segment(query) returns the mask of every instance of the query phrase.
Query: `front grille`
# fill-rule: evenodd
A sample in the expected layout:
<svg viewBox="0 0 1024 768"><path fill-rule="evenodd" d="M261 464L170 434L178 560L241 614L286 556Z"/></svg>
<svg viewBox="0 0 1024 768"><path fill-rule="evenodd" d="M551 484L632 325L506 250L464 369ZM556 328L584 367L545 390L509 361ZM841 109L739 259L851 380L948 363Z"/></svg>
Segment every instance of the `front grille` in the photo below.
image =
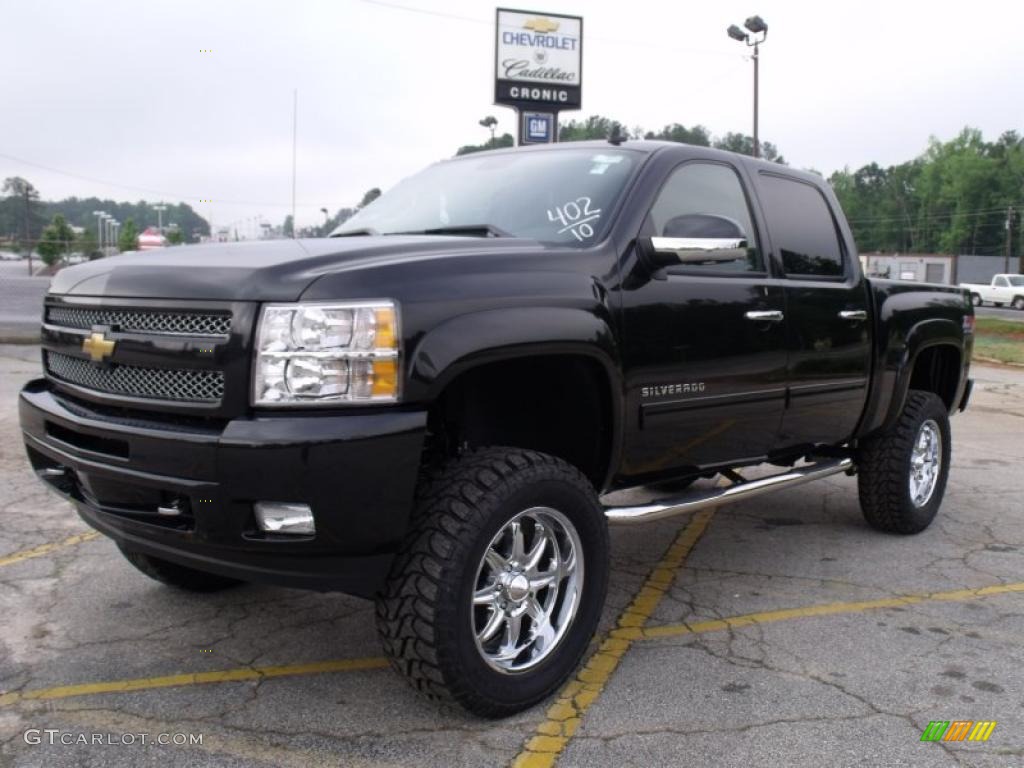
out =
<svg viewBox="0 0 1024 768"><path fill-rule="evenodd" d="M112 364L100 367L84 359L47 351L45 358L47 373L60 380L96 391L132 397L181 402L219 403L224 396L224 375L222 371L156 368L122 364Z"/></svg>
<svg viewBox="0 0 1024 768"><path fill-rule="evenodd" d="M231 315L223 313L199 312L172 312L73 307L48 307L46 317L49 324L73 328L90 329L97 325L116 326L120 331L157 334L199 336L208 337L229 335L231 327Z"/></svg>

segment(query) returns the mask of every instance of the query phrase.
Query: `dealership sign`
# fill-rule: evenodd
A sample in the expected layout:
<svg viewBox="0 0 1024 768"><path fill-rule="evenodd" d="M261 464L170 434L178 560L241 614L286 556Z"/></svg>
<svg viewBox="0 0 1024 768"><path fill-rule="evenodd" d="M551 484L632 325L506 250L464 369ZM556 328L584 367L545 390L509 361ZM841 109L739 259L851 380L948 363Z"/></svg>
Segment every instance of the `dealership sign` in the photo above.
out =
<svg viewBox="0 0 1024 768"><path fill-rule="evenodd" d="M567 109L578 109L581 104L582 46L582 17L498 8L497 13L495 59L495 103L521 108L545 109L553 113Z"/></svg>

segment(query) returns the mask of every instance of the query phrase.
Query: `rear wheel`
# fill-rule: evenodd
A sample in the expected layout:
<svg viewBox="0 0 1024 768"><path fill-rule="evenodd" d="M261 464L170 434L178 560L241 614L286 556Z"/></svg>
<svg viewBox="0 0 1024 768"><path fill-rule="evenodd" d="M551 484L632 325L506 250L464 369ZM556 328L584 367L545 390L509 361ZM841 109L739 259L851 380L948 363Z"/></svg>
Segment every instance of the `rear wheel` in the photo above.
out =
<svg viewBox="0 0 1024 768"><path fill-rule="evenodd" d="M608 529L592 486L578 470L553 456L518 449L488 448L470 452L449 462L420 485L414 522L376 607L379 635L392 664L416 689L435 699L453 699L474 713L488 717L506 716L531 706L554 692L575 669L597 626L607 587Z"/></svg>
<svg viewBox="0 0 1024 768"><path fill-rule="evenodd" d="M142 553L118 547L127 560L141 572L153 579L173 587L188 591L204 593L218 591L238 585L244 582L223 576L200 571Z"/></svg>
<svg viewBox="0 0 1024 768"><path fill-rule="evenodd" d="M1017 310L1024 310L1024 296L1018 296L1013 299L1011 306Z"/></svg>
<svg viewBox="0 0 1024 768"><path fill-rule="evenodd" d="M980 295L976 293L971 293L971 301L973 305L977 307L983 305L983 301Z"/></svg>
<svg viewBox="0 0 1024 768"><path fill-rule="evenodd" d="M950 464L950 425L945 405L939 397L929 392L911 390L901 415L891 428L864 441L859 449L858 464L858 485L861 508L868 523L874 528L887 532L906 534L919 533L928 527L936 515L943 498Z"/></svg>

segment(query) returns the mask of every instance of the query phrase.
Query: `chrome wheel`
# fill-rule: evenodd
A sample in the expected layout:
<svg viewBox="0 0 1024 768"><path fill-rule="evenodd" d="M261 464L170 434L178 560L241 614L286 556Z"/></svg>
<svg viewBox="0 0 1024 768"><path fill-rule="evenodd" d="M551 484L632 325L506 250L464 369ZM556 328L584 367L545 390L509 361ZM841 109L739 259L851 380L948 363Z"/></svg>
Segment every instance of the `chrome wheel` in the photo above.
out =
<svg viewBox="0 0 1024 768"><path fill-rule="evenodd" d="M935 421L927 420L921 426L912 448L909 483L911 501L917 507L923 507L929 502L935 490L941 470L942 440L941 433Z"/></svg>
<svg viewBox="0 0 1024 768"><path fill-rule="evenodd" d="M564 514L549 507L533 507L518 514L502 527L489 544L478 567L472 603L472 627L478 652L489 666L503 673L523 672L537 666L551 653L566 634L577 613L584 574L582 545L576 529Z"/></svg>

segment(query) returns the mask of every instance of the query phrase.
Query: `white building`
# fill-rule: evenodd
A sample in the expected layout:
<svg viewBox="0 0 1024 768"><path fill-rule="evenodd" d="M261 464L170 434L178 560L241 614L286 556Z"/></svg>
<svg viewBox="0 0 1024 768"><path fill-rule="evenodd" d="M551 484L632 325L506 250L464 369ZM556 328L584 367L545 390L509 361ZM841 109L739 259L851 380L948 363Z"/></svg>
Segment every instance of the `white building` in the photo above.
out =
<svg viewBox="0 0 1024 768"><path fill-rule="evenodd" d="M895 254L861 253L860 260L865 274L872 277L942 284L952 284L954 279L954 256L938 254Z"/></svg>

